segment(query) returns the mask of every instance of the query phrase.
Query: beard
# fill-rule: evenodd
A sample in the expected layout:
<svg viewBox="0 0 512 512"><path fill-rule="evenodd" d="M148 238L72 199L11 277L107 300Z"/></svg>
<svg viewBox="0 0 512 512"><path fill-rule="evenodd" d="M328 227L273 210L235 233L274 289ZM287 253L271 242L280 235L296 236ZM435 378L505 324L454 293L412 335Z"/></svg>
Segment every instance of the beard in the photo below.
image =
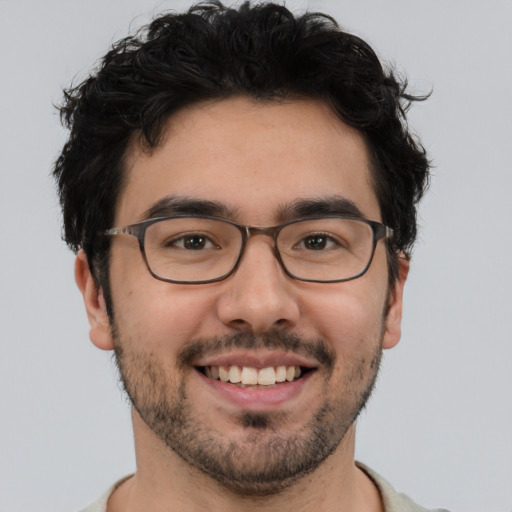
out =
<svg viewBox="0 0 512 512"><path fill-rule="evenodd" d="M377 377L382 353L381 343L376 343L371 354L365 353L356 361L343 361L344 369L341 377L333 377L338 363L336 355L323 340L307 340L283 331L273 331L256 337L246 332L220 338L194 340L186 345L177 358L175 368L166 368L158 357L139 348L143 344L129 343L131 350L125 349L125 344L114 325L115 355L121 381L133 407L149 428L165 446L187 463L210 477L223 487L240 496L266 496L279 493L319 467L336 449L367 402ZM296 354L314 357L320 364L315 371L323 374L322 398L314 411L300 411L309 417L299 428L289 426L298 420L283 411L241 412L233 419L238 427L236 435L229 436L213 429L213 420L203 414L187 387L187 374L196 371L191 362L201 356L225 352L232 348L282 350Z"/></svg>

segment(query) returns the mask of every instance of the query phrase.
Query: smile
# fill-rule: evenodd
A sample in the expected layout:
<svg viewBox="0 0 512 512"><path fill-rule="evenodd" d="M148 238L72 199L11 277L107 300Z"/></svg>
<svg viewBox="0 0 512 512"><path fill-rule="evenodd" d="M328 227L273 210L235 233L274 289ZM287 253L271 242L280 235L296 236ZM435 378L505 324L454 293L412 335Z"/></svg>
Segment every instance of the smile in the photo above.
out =
<svg viewBox="0 0 512 512"><path fill-rule="evenodd" d="M279 383L290 382L299 379L304 372L311 369L303 368L294 365L288 366L283 366L259 368L244 366L232 365L230 366L206 366L199 369L209 378L243 386L272 386Z"/></svg>

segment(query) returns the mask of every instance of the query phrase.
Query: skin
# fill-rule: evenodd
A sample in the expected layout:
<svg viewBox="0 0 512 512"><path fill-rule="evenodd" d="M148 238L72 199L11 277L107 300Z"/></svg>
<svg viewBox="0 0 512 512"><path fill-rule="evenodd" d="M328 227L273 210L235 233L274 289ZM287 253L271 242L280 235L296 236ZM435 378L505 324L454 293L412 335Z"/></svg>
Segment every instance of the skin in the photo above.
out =
<svg viewBox="0 0 512 512"><path fill-rule="evenodd" d="M138 472L115 491L108 503L108 512L139 510L247 510L326 510L383 511L379 494L371 480L354 465L355 419L361 396L372 386L381 349L393 348L400 339L403 288L409 264L400 257L400 279L389 289L385 245L379 241L368 273L350 282L325 284L301 282L287 277L272 253L272 240L260 235L250 240L238 271L224 281L202 285L182 285L166 283L152 278L143 261L135 237L117 236L112 245L110 276L116 328L109 322L101 289L96 287L83 252L77 256L75 278L83 295L90 324L90 338L97 347L106 350L122 347L125 381L133 382L133 393L142 406L132 411ZM169 195L218 201L229 209L231 220L250 226L270 226L279 224L281 207L299 200L338 196L352 201L367 219L381 221L380 209L371 182L367 149L360 134L340 121L323 103L306 100L264 104L242 97L201 104L181 111L169 120L164 140L151 154L143 153L135 143L128 153L125 186L117 201L115 226L136 223L154 203ZM269 406L254 400L246 407L269 418L269 428L250 428L241 421L243 410L209 387L194 368L177 364L182 351L190 342L246 332L256 337L278 330L309 340L321 340L335 357L332 369L310 358L316 369L297 394L278 405ZM158 381L153 395L165 392L164 402L177 399L179 388L187 393L187 414L201 435L207 431L220 451L227 439L235 442L240 456L235 464L257 468L265 464L266 448L272 439L302 439L307 436L322 404L330 404L336 411L324 421L331 421L338 437L329 456L309 473L288 481L280 489L265 496L245 495L217 481L168 446L140 415L144 400L152 399L151 382L145 379L141 361L151 365ZM243 351L238 357L265 358L265 348ZM352 421L344 429L337 427L339 419Z"/></svg>

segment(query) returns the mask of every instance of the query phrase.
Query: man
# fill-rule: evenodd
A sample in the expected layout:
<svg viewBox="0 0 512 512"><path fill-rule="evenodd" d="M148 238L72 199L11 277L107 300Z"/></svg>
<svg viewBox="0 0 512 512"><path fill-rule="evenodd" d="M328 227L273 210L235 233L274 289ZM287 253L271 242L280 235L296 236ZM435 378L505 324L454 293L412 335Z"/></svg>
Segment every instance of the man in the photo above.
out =
<svg viewBox="0 0 512 512"><path fill-rule="evenodd" d="M428 180L428 161L422 147L407 132L404 112L412 98L392 72L384 70L368 44L340 30L332 18L310 14L295 18L286 8L272 4L226 8L217 2L195 6L183 15L167 14L156 19L144 32L116 43L93 76L67 92L61 114L72 133L54 167L63 209L66 242L77 252L75 275L89 316L91 341L102 350L114 350L124 388L131 401L138 472L116 484L86 511L199 510L423 511L366 466L354 462L355 421L373 389L383 351L399 342L403 290L416 231L416 207Z"/></svg>

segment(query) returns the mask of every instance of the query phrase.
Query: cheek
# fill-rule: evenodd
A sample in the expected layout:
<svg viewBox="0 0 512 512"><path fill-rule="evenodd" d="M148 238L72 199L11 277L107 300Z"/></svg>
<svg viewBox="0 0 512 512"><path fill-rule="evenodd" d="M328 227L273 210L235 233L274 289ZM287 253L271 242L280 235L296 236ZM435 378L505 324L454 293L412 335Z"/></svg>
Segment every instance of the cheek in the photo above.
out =
<svg viewBox="0 0 512 512"><path fill-rule="evenodd" d="M384 313L387 296L387 281L380 285L368 274L356 280L332 285L324 285L323 289L310 294L310 299L304 307L305 315L313 325L311 325L312 330L325 339L332 342L336 351L347 357L352 353L361 350L369 346L373 347L381 338L384 325Z"/></svg>
<svg viewBox="0 0 512 512"><path fill-rule="evenodd" d="M198 299L192 294L186 293L176 293L173 289L167 290L150 291L146 289L143 294L135 298L133 294L125 299L124 305L116 318L118 322L130 327L133 334L137 333L138 338L145 336L147 343L169 345L170 343L179 345L199 336L204 328L211 307L208 298ZM163 285L172 288L172 284Z"/></svg>
<svg viewBox="0 0 512 512"><path fill-rule="evenodd" d="M209 322L214 310L215 295L202 287L179 285L164 282L153 278L143 263L139 265L118 259L112 267L111 281L112 296L116 325L122 343L136 343L141 348L159 351L163 358L167 355L174 357L183 344L204 334L205 326Z"/></svg>

